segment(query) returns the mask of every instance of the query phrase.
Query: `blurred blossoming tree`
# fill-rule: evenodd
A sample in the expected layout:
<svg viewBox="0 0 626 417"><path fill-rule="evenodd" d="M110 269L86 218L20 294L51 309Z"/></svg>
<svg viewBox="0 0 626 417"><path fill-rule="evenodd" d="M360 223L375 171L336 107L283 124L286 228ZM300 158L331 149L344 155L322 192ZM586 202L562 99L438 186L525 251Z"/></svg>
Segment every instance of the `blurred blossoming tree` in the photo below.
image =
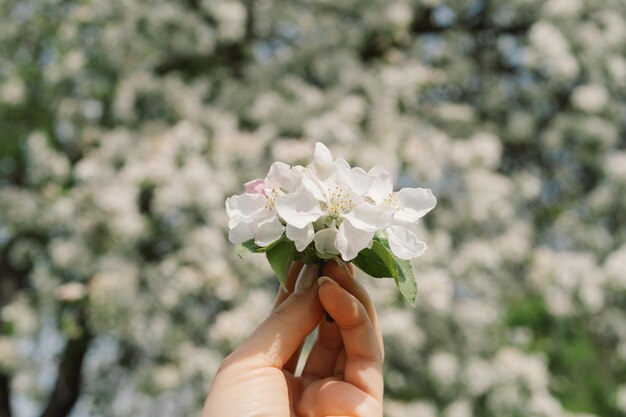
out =
<svg viewBox="0 0 626 417"><path fill-rule="evenodd" d="M198 414L211 379L222 357L247 335L269 309L275 284L263 258L237 260L225 237L224 197L240 192L241 183L264 173L273 159L295 164L309 157L314 142L322 138L334 152L365 168L381 163L395 173L401 186L428 186L441 202L420 228L431 249L415 262L419 289L417 309L405 308L392 283L367 280L380 313L386 344L386 415L431 417L508 416L626 416L626 41L626 3L620 0L209 0L151 1L3 0L0 9L0 417L165 416Z"/></svg>

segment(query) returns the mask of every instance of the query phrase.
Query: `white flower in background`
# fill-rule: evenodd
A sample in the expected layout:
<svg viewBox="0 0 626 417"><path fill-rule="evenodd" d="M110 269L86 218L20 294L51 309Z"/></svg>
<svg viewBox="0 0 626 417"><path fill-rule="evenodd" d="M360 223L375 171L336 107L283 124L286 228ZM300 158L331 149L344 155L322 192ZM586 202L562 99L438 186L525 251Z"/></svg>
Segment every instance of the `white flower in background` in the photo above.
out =
<svg viewBox="0 0 626 417"><path fill-rule="evenodd" d="M420 417L437 417L437 410L433 404L427 401L417 401L406 402L392 401L385 402L385 415L392 417L419 416Z"/></svg>
<svg viewBox="0 0 626 417"><path fill-rule="evenodd" d="M18 361L18 355L14 344L10 338L2 336L4 337L0 337L0 371L12 370L16 365Z"/></svg>
<svg viewBox="0 0 626 417"><path fill-rule="evenodd" d="M597 84L586 84L576 88L572 94L572 102L575 107L585 112L591 113L595 113L599 112L605 108L609 101L609 93L605 86Z"/></svg>
<svg viewBox="0 0 626 417"><path fill-rule="evenodd" d="M469 401L465 400L458 400L447 406L443 414L443 417L472 417L472 407Z"/></svg>
<svg viewBox="0 0 626 417"><path fill-rule="evenodd" d="M71 282L58 286L54 291L54 295L56 299L69 302L77 301L85 297L87 290L84 284L77 282Z"/></svg>
<svg viewBox="0 0 626 417"><path fill-rule="evenodd" d="M459 366L457 357L448 352L437 351L431 356L428 363L428 369L430 374L438 384L447 387L455 383L459 374Z"/></svg>

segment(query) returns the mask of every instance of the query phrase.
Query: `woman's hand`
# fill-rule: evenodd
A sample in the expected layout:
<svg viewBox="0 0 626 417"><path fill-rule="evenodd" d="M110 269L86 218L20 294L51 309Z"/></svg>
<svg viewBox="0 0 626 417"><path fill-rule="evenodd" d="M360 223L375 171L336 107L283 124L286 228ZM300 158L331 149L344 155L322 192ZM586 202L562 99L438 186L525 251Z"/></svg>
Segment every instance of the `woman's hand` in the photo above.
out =
<svg viewBox="0 0 626 417"><path fill-rule="evenodd" d="M375 311L367 292L355 280L351 265L345 269L331 261L323 265L322 276L318 281L318 266L293 264L287 278L288 293L280 289L272 313L256 330L250 338L225 359L214 380L203 411L203 417L249 417L253 416L282 417L352 416L357 417L382 417L383 381L382 372L383 352L382 339ZM294 376L303 341L318 326L318 335L300 376ZM334 320L333 324L323 318L325 310Z"/></svg>

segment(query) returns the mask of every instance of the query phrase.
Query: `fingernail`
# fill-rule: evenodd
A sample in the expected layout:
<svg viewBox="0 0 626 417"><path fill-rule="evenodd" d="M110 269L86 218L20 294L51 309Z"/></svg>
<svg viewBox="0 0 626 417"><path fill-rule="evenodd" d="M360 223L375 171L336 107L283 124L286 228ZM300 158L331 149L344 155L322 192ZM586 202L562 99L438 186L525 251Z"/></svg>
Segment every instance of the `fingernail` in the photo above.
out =
<svg viewBox="0 0 626 417"><path fill-rule="evenodd" d="M341 257L338 256L334 258L334 259L338 266L351 277L354 278L354 272L348 267L348 263L344 261Z"/></svg>
<svg viewBox="0 0 626 417"><path fill-rule="evenodd" d="M341 268L349 273L349 275L352 275L348 267L346 262L341 258L338 256L334 258L335 261Z"/></svg>
<svg viewBox="0 0 626 417"><path fill-rule="evenodd" d="M303 266L300 272L296 282L295 292L305 292L309 290L314 284L317 280L318 276L319 266L316 264L309 264Z"/></svg>
<svg viewBox="0 0 626 417"><path fill-rule="evenodd" d="M318 280L318 284L320 287L324 284L327 283L335 285L338 285L338 283L332 279L326 276L320 276Z"/></svg>

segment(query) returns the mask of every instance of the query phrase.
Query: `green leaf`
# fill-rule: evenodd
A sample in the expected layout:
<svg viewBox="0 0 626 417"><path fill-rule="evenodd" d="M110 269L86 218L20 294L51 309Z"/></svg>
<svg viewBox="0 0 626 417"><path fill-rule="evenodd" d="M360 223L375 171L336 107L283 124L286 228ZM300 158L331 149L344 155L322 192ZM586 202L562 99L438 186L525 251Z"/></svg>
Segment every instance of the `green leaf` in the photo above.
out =
<svg viewBox="0 0 626 417"><path fill-rule="evenodd" d="M300 261L304 263L305 264L318 264L320 260L315 249L315 248L309 246L309 247L305 248L305 250L297 254L295 259Z"/></svg>
<svg viewBox="0 0 626 417"><path fill-rule="evenodd" d="M264 247L260 247L260 248L258 251L258 253L264 253L270 250L274 247L280 243L288 240L284 234L283 234L280 238L275 241Z"/></svg>
<svg viewBox="0 0 626 417"><path fill-rule="evenodd" d="M362 270L373 277L380 278L393 277L396 284L405 299L412 305L414 305L417 293L417 287L411 263L406 260L402 260L396 257L392 252L386 239L379 237L375 237L371 249L365 249L361 251L353 263Z"/></svg>
<svg viewBox="0 0 626 417"><path fill-rule="evenodd" d="M411 263L407 260L401 260L394 256L393 256L396 263L398 273L396 278L395 276L396 284L404 297L411 305L415 304L417 292L417 286Z"/></svg>
<svg viewBox="0 0 626 417"><path fill-rule="evenodd" d="M286 276L289 268L292 262L298 253L293 242L289 240L282 240L267 251L266 255L271 267L277 276L283 288L285 288Z"/></svg>
<svg viewBox="0 0 626 417"><path fill-rule="evenodd" d="M255 240L251 239L237 246L236 252L239 257L243 259L247 254L252 253L264 253L270 250L275 246L282 242L288 239L283 235L283 236L270 244L264 247L256 245Z"/></svg>
<svg viewBox="0 0 626 417"><path fill-rule="evenodd" d="M252 253L257 253L261 252L263 248L259 246L254 243L254 239L250 239L250 240L244 242L237 246L236 251L236 253L242 260L247 254Z"/></svg>
<svg viewBox="0 0 626 417"><path fill-rule="evenodd" d="M373 277L378 278L390 278L394 277L395 263L388 248L384 246L381 242L374 240L372 248L366 248L360 251L357 257L353 261L354 264L364 272Z"/></svg>

